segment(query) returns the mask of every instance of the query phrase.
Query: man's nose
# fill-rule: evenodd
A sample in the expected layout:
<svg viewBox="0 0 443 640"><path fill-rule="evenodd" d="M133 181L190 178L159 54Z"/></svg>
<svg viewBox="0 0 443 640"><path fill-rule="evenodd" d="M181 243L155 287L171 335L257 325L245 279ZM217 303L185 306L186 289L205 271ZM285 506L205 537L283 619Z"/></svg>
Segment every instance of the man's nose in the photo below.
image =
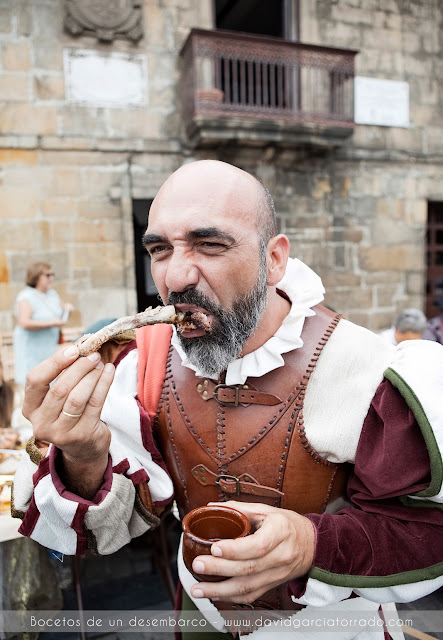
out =
<svg viewBox="0 0 443 640"><path fill-rule="evenodd" d="M182 292L190 288L194 288L198 283L199 279L199 272L197 267L191 259L184 256L183 254L173 253L173 254L168 262L165 283L168 291Z"/></svg>

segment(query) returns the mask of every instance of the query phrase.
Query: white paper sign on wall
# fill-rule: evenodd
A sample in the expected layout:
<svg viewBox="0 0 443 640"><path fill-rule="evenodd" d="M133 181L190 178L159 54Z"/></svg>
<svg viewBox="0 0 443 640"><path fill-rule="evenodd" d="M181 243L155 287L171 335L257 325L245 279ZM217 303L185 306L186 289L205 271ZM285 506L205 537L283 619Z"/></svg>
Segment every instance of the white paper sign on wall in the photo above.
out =
<svg viewBox="0 0 443 640"><path fill-rule="evenodd" d="M354 119L356 124L365 124L382 126L409 127L409 84L404 82L356 76L354 80Z"/></svg>
<svg viewBox="0 0 443 640"><path fill-rule="evenodd" d="M145 56L114 52L108 54L90 50L64 50L64 71L67 102L93 106L108 107L141 106L147 105L147 65Z"/></svg>

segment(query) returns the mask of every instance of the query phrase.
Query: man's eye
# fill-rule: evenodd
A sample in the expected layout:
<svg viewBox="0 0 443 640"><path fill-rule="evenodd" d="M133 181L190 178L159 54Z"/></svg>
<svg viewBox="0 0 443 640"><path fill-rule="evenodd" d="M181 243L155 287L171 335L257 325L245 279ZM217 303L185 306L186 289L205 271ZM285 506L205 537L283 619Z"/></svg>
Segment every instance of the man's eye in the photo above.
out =
<svg viewBox="0 0 443 640"><path fill-rule="evenodd" d="M166 247L161 245L157 245L159 246L150 247L148 250L148 252L152 257L152 255L157 254L166 249Z"/></svg>
<svg viewBox="0 0 443 640"><path fill-rule="evenodd" d="M205 241L206 242L202 242L201 245L203 248L216 249L225 249L226 247L225 245L221 243Z"/></svg>

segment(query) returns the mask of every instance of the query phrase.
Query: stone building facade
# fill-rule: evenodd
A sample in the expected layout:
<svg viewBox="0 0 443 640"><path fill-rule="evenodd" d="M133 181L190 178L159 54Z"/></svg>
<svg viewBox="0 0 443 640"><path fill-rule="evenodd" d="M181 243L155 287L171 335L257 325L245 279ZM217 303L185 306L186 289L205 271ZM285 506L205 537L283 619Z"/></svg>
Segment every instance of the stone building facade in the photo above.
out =
<svg viewBox="0 0 443 640"><path fill-rule="evenodd" d="M326 303L355 321L376 331L387 327L400 310L409 306L424 308L428 202L443 202L442 39L443 8L439 0L303 0L283 3L290 23L286 36L316 46L356 50L355 75L404 82L409 84L409 127L357 124L341 142L312 142L303 127L289 140L278 124L263 136L251 120L247 136L217 134L203 143L192 141L183 116L183 63L180 52L192 28L211 30L214 26L214 3L210 0L147 0L125 3L141 11L141 32L132 38L124 34L108 35L79 27L77 35L64 26L68 2L57 0L0 0L0 331L11 331L14 325L12 309L16 295L23 286L25 269L30 262L43 259L55 267L57 291L77 308L70 322L86 326L102 317L116 317L137 311L136 253L139 239L134 230L134 207L146 207L168 175L188 160L212 157L232 162L259 177L274 195L280 228L291 239L291 252L318 272L327 287ZM83 101L74 93L85 78L68 65L85 51L101 64L108 57L124 60L135 73L134 60L141 65L141 85L135 88L136 98L118 96L112 106L96 103L86 95Z"/></svg>

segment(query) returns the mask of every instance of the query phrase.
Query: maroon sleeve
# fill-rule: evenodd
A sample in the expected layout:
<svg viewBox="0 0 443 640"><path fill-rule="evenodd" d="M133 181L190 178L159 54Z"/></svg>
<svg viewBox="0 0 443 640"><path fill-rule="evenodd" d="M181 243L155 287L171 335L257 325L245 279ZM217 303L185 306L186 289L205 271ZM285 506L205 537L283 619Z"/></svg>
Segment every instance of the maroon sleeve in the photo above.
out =
<svg viewBox="0 0 443 640"><path fill-rule="evenodd" d="M352 505L334 514L308 514L308 518L315 524L317 534L314 567L333 573L360 576L385 576L418 569L424 569L443 561L443 512L438 509L411 507L404 506L398 498L427 488L430 482L430 460L420 429L412 413L399 392L388 380L384 380L378 387L364 423L356 454L355 466L348 482L348 497ZM299 580L291 583L291 589L296 598L303 594L305 581Z"/></svg>

